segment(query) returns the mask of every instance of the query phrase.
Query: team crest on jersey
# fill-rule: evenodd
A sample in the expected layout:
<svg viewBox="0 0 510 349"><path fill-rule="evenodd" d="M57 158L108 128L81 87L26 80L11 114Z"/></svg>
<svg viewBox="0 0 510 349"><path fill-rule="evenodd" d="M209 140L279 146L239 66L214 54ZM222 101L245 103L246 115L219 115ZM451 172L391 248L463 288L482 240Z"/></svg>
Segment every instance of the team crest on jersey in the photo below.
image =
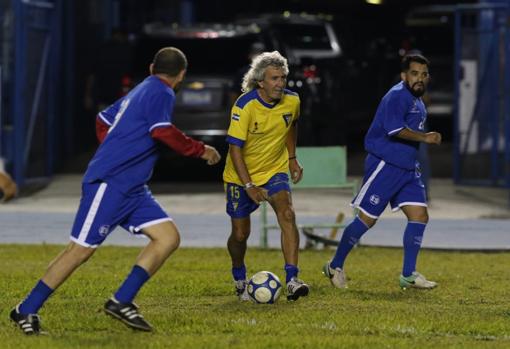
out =
<svg viewBox="0 0 510 349"><path fill-rule="evenodd" d="M233 114L232 117L233 120L238 121L240 120L240 115L237 114Z"/></svg>
<svg viewBox="0 0 510 349"><path fill-rule="evenodd" d="M371 195L369 200L372 205L378 205L380 202L380 198L379 196L374 194L375 195Z"/></svg>
<svg viewBox="0 0 510 349"><path fill-rule="evenodd" d="M252 134L262 134L264 133L260 130L259 129L259 125L257 121L255 121L253 125L253 127L249 132Z"/></svg>
<svg viewBox="0 0 510 349"><path fill-rule="evenodd" d="M110 226L108 225L102 225L99 229L99 234L104 237L108 235L110 228Z"/></svg>
<svg viewBox="0 0 510 349"><path fill-rule="evenodd" d="M288 127L292 118L292 114L290 113L285 113L287 114L283 114L282 117L286 125L286 127Z"/></svg>
<svg viewBox="0 0 510 349"><path fill-rule="evenodd" d="M420 110L417 104L418 100L419 99L415 99L413 102L413 104L409 112L412 113L420 113Z"/></svg>

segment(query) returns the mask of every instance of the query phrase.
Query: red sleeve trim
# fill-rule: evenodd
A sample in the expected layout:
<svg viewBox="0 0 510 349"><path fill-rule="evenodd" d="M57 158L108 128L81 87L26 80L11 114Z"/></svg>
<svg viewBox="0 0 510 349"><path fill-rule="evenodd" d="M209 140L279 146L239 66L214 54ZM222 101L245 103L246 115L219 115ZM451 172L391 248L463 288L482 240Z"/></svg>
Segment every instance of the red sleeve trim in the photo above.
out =
<svg viewBox="0 0 510 349"><path fill-rule="evenodd" d="M182 131L172 125L167 127L160 127L154 128L151 132L151 136L155 139L165 144L178 153L185 156L199 157L203 154L205 150L204 143L200 141L197 141L185 135Z"/></svg>
<svg viewBox="0 0 510 349"><path fill-rule="evenodd" d="M101 143L102 143L108 132L110 126L103 121L98 115L96 118L96 136L100 144Z"/></svg>

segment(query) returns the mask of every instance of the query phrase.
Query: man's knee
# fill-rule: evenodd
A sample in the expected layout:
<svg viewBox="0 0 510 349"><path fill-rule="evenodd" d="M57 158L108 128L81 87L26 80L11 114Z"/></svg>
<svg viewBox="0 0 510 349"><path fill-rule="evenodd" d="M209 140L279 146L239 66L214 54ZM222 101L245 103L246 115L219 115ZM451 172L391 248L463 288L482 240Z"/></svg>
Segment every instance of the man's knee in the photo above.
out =
<svg viewBox="0 0 510 349"><path fill-rule="evenodd" d="M277 212L277 214L281 220L287 223L295 223L295 219L296 219L294 208L290 205L284 208L279 212Z"/></svg>
<svg viewBox="0 0 510 349"><path fill-rule="evenodd" d="M429 219L428 212L426 207L416 206L406 206L403 208L408 220L408 221L415 222L424 223L422 224L427 224Z"/></svg>
<svg viewBox="0 0 510 349"><path fill-rule="evenodd" d="M166 251L171 252L178 248L180 244L180 235L178 229L173 222L169 221L158 224L144 228L143 232L146 236L150 238L152 242L158 246Z"/></svg>
<svg viewBox="0 0 510 349"><path fill-rule="evenodd" d="M158 242L168 251L175 251L180 245L180 234L176 231L168 231L170 232L159 239L158 238Z"/></svg>
<svg viewBox="0 0 510 349"><path fill-rule="evenodd" d="M369 230L371 228L376 224L377 220L377 219L371 217L361 211L359 211L357 215L357 216L365 225Z"/></svg>
<svg viewBox="0 0 510 349"><path fill-rule="evenodd" d="M236 242L241 243L246 242L250 235L250 229L246 228L247 227L232 226L231 239L232 239Z"/></svg>
<svg viewBox="0 0 510 349"><path fill-rule="evenodd" d="M75 243L70 243L66 249L65 253L69 256L71 257L71 259L75 261L77 265L80 265L84 263L93 255L96 250L96 249L89 247L82 246Z"/></svg>
<svg viewBox="0 0 510 349"><path fill-rule="evenodd" d="M417 213L410 217L409 220L410 221L418 222L420 223L427 224L429 220L429 217L427 211L423 211L418 213Z"/></svg>
<svg viewBox="0 0 510 349"><path fill-rule="evenodd" d="M251 231L251 227L249 218L241 218L239 219L232 219L231 222L231 226L232 230L231 231L231 235L229 239L239 243L243 243L246 242L250 235Z"/></svg>

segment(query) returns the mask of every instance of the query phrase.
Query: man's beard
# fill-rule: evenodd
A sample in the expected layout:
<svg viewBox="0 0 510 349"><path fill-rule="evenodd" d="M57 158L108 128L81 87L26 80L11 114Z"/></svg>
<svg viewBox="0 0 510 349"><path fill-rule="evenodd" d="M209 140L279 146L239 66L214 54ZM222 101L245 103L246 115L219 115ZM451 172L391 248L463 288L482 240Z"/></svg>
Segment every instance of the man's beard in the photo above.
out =
<svg viewBox="0 0 510 349"><path fill-rule="evenodd" d="M410 86L408 82L405 82L405 84L410 93L415 97L418 98L423 96L426 90L424 84L422 84L423 88L420 90L415 90ZM420 83L418 83L413 84L416 85Z"/></svg>

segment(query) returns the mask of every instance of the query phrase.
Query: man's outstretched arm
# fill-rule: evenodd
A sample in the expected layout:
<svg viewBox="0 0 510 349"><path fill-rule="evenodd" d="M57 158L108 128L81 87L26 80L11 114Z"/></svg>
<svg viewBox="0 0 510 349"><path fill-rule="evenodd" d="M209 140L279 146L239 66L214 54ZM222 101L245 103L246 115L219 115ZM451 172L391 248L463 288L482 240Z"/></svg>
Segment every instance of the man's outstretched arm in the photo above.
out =
<svg viewBox="0 0 510 349"><path fill-rule="evenodd" d="M199 157L207 161L208 165L214 165L220 161L221 157L215 148L205 144L203 142L195 140L187 136L180 130L176 126L171 125L166 127L158 127L152 130L151 135L153 138L163 143L181 155L193 157Z"/></svg>

